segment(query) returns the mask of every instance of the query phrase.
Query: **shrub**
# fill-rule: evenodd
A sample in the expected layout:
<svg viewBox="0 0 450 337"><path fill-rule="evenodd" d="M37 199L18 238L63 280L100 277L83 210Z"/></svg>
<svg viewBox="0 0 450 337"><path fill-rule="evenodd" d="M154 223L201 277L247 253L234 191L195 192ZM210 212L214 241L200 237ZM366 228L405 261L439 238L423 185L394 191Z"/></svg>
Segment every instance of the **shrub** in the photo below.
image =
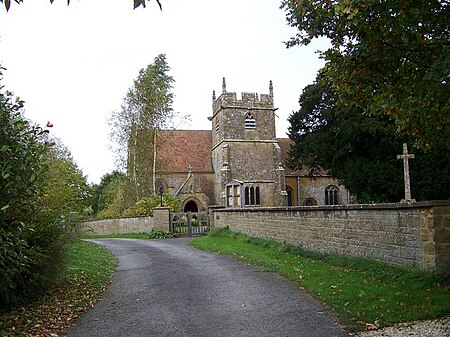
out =
<svg viewBox="0 0 450 337"><path fill-rule="evenodd" d="M46 169L43 158L47 150L46 142L47 138L47 131L38 126L33 125L22 116L23 102L15 98L0 85L0 266L0 311L7 310L19 304L27 302L47 289L58 277L61 265L64 258L64 240L66 229L69 224L60 225L44 203L43 199L44 174Z"/></svg>
<svg viewBox="0 0 450 337"><path fill-rule="evenodd" d="M102 209L97 215L97 219L107 219L116 218L120 218L121 216L120 212L107 209Z"/></svg>
<svg viewBox="0 0 450 337"><path fill-rule="evenodd" d="M171 232L163 231L152 231L149 236L148 238L151 239L158 239L173 238L174 236Z"/></svg>
<svg viewBox="0 0 450 337"><path fill-rule="evenodd" d="M123 212L123 216L152 216L154 208L160 207L161 203L160 196L155 195L151 197L146 197L136 202L135 205L129 208ZM163 195L163 199L162 201L163 207L168 207L172 212L180 210L180 201L174 197L169 195Z"/></svg>

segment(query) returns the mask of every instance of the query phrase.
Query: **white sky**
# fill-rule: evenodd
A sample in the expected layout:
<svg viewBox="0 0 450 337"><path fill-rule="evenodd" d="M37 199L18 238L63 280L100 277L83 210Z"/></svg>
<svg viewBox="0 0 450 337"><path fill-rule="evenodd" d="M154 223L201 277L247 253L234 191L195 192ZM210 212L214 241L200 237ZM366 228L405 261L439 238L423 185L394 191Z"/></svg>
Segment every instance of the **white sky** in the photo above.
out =
<svg viewBox="0 0 450 337"><path fill-rule="evenodd" d="M269 80L273 80L275 104L277 108L277 137L285 137L288 126L287 117L298 108L298 99L302 89L313 81L319 68L324 66L315 51L326 47L326 41L316 42L307 47L286 48L283 42L295 34L295 30L287 26L284 12L279 9L280 0L161 0L163 11L159 10L155 0L151 0L145 8L132 9L132 0L71 0L70 7L65 0L56 0L51 6L49 0L26 0L22 5L12 3L9 13L0 3L0 64L5 67L3 85L26 102L26 117L44 126L48 120L55 124L50 133L60 138L71 151L76 162L90 182L99 182L102 175L114 170L114 157L108 146L108 118L111 112L120 108L121 100L141 69L152 63L157 54L165 53L174 79L174 110L191 116L191 124L179 125L178 129L210 129L211 99L213 89L220 96L222 77L226 77L228 91L247 92L268 93Z"/></svg>

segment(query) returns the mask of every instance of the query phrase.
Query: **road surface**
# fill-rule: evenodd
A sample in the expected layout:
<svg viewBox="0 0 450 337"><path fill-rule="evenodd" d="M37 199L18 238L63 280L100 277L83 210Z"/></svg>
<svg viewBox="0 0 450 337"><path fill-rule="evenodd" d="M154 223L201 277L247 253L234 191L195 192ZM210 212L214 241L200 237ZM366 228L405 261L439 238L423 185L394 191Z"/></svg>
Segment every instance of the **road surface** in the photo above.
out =
<svg viewBox="0 0 450 337"><path fill-rule="evenodd" d="M203 252L187 246L188 238L159 240L105 239L93 241L108 248L118 257L119 263L111 284L100 301L72 327L67 337L132 337L149 336L236 337L240 336L271 337L285 336L308 337L349 336L336 323L336 319L325 307L294 284L278 276L274 273L264 272L261 268L250 266L234 260L230 257L212 253Z"/></svg>

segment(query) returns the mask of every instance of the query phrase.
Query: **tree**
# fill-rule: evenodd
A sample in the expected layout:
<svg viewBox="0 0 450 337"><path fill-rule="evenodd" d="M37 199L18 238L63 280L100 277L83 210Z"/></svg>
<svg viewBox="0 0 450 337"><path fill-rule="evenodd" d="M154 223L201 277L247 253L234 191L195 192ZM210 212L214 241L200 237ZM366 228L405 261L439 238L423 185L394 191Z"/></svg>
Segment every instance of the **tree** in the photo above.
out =
<svg viewBox="0 0 450 337"><path fill-rule="evenodd" d="M330 0L326 1L304 0L283 0L281 6L286 11L288 24L299 29L298 33L286 45L308 45L313 38L326 37L331 41L331 47L320 54L326 61L326 76L335 88L342 102L359 106L363 110L375 116L386 116L394 120L399 131L404 132L413 137L417 145L424 148L431 147L433 140L450 133L449 112L450 91L449 87L450 71L450 34L447 15L450 11L450 2L442 0L413 0L409 1L383 0Z"/></svg>
<svg viewBox="0 0 450 337"><path fill-rule="evenodd" d="M41 189L43 192L41 198L45 205L45 212L47 216L51 215L53 218L63 220L66 224L73 219L83 218L85 210L92 204L92 190L81 170L77 166L73 159L69 149L58 139L51 139L47 142L52 144L46 153L43 159L47 168L44 174L43 183Z"/></svg>
<svg viewBox="0 0 450 337"><path fill-rule="evenodd" d="M145 9L146 5L146 0L133 0L134 9L142 5ZM11 0L0 0L1 3L3 3L7 11L9 11L11 3ZM156 1L162 11L162 6L160 2L160 0L156 0ZM13 0L18 4L19 4L23 2L23 0ZM69 5L70 4L70 0L67 0L67 4ZM50 0L50 3L53 3L54 1L55 0Z"/></svg>
<svg viewBox="0 0 450 337"><path fill-rule="evenodd" d="M103 175L99 184L93 186L93 201L92 206L94 214L96 214L106 208L107 204L108 196L113 187L116 183L118 181L125 178L125 174L119 171L115 170L113 172Z"/></svg>
<svg viewBox="0 0 450 337"><path fill-rule="evenodd" d="M133 201L128 197L129 193L129 189L130 183L127 177L121 174L114 177L110 182L105 189L103 193L103 197L102 201L103 207L98 209L97 218L101 219L106 218L117 218L121 217L124 210L132 205Z"/></svg>
<svg viewBox="0 0 450 337"><path fill-rule="evenodd" d="M300 109L289 117L289 136L295 143L289 154L289 165L293 168L310 167L311 174L320 168L326 169L331 175L337 177L356 197L358 202L396 202L403 198L403 164L395 158L400 152L405 139L397 134L395 123L386 117L378 116L369 116L358 107L341 104L331 84L323 77L319 76L315 83L306 87L299 99ZM415 149L416 158L410 162L411 174L411 183L413 195L417 200L446 199L450 197L447 186L450 182L450 136L433 140L434 147L426 152Z"/></svg>
<svg viewBox="0 0 450 337"><path fill-rule="evenodd" d="M116 154L122 166L126 165L128 177L132 184L129 190L133 190L133 203L145 196L151 195L154 191L155 174L156 166L157 131L167 126L174 116L172 107L173 95L171 91L174 80L171 76L167 74L170 70L164 54L160 54L155 58L153 63L140 71L138 76L124 98L123 103L120 110L113 113L110 119L111 137L116 145Z"/></svg>

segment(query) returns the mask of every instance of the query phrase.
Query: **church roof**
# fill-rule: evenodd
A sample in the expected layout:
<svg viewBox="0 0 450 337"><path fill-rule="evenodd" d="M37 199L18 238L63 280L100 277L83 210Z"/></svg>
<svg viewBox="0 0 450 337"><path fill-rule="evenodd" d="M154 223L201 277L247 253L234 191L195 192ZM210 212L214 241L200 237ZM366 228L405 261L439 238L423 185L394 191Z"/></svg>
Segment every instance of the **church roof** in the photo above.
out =
<svg viewBox="0 0 450 337"><path fill-rule="evenodd" d="M186 173L190 172L189 166L192 172L213 173L212 162L212 130L163 130L158 133L158 137L157 159L159 172L174 173ZM300 170L294 170L287 167L288 152L293 142L288 138L276 138L281 149L281 157L286 175L295 175L306 176L309 172L309 168L303 168ZM325 170L320 169L315 175L324 176L328 175Z"/></svg>
<svg viewBox="0 0 450 337"><path fill-rule="evenodd" d="M163 130L158 133L157 161L159 166L157 171L171 173L188 173L191 166L193 172L213 172L211 162L212 134L212 130Z"/></svg>

